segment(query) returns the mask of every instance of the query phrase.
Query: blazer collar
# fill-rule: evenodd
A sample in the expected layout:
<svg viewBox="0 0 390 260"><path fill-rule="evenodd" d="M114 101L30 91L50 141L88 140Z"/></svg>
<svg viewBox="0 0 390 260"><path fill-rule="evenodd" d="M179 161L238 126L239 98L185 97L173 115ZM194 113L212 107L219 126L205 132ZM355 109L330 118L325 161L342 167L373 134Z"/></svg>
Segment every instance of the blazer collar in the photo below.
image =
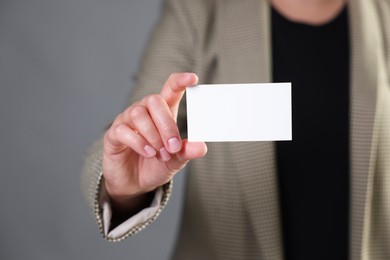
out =
<svg viewBox="0 0 390 260"><path fill-rule="evenodd" d="M384 64L380 64L384 56L381 28L374 1L360 0L350 0L349 5L351 49L351 77L350 100L350 187L350 255L351 259L364 259L365 255L367 243L370 213L372 186L372 180L374 176L374 170L377 146L376 119L379 115L378 108L380 105L378 98L378 91L380 87L380 71L384 68Z"/></svg>
<svg viewBox="0 0 390 260"><path fill-rule="evenodd" d="M250 83L271 82L271 68L270 29L269 15L270 7L266 1L248 1L224 0L220 6L217 24L217 39L220 79L226 83ZM234 153L233 157L239 174L237 174L244 204L263 259L282 260L283 256L279 208L278 187L274 155L274 146L272 142L240 142L227 144Z"/></svg>

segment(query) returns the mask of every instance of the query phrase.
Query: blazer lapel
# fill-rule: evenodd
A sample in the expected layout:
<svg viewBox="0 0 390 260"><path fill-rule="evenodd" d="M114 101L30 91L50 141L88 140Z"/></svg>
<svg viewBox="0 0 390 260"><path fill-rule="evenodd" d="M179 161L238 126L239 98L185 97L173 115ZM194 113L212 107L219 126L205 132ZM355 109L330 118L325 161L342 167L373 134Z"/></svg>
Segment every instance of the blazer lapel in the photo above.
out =
<svg viewBox="0 0 390 260"><path fill-rule="evenodd" d="M378 22L375 18L375 12L374 7L370 1L362 0L349 1L351 48L350 133L351 194L350 203L350 245L351 259L362 259L364 247L364 229L369 213L367 205L370 196L368 186L369 177L373 175L375 154L374 121L376 113L378 74L378 64L377 53L380 48L380 35ZM221 83L242 83L271 82L271 46L269 5L267 1L241 1L225 0L221 8L217 25L226 29L217 30L217 46L222 46L219 50L220 76ZM256 142L254 143L232 143L226 144L235 152L234 159L239 172L238 176L244 202L247 209L250 223L253 227L260 250L264 259L283 259L278 190L274 151L274 144L270 142Z"/></svg>
<svg viewBox="0 0 390 260"><path fill-rule="evenodd" d="M350 169L351 173L350 178L351 185L350 204L350 259L365 259L364 255L366 242L369 214L369 201L371 196L370 181L373 177L375 160L376 142L374 123L376 114L378 83L378 64L381 47L381 33L379 30L380 26L376 16L376 12L371 1L363 0L349 1L350 26L351 48L351 86L350 95L351 99L350 110Z"/></svg>
<svg viewBox="0 0 390 260"><path fill-rule="evenodd" d="M270 58L271 59L270 39L269 4L265 1L225 1L221 6L218 24L220 30L215 30L219 33L216 47L220 45L219 54L220 78L223 83L248 83L271 82ZM261 259L279 260L283 258L279 208L278 187L274 155L274 144L270 142L239 142L225 144L234 152L233 159L237 168L237 175L243 199L250 223L253 228L262 257Z"/></svg>

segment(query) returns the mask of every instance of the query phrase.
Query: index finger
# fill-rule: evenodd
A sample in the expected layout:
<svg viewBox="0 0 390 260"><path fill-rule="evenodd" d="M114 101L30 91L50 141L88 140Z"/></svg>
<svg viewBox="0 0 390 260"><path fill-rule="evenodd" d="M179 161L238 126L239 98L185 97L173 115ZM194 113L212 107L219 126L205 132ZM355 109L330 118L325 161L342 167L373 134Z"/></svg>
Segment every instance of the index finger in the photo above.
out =
<svg viewBox="0 0 390 260"><path fill-rule="evenodd" d="M198 80L198 76L193 73L174 73L169 76L167 80L164 84L160 93L163 98L164 98L173 114L176 114L177 109L185 91L187 86L197 85Z"/></svg>

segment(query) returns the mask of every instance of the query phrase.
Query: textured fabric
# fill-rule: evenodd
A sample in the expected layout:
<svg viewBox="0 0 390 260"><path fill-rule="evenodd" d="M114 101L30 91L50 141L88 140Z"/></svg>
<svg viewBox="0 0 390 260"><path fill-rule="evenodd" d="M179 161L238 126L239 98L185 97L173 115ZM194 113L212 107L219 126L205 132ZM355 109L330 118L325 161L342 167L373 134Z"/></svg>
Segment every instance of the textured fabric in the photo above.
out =
<svg viewBox="0 0 390 260"><path fill-rule="evenodd" d="M209 143L207 157L190 162L183 219L174 259L254 259L279 260L283 258L274 145L271 141L250 143ZM350 0L349 5L351 45L351 81L350 106L351 178L350 259L390 259L390 102L389 65L390 0ZM171 72L182 71L193 71L199 75L200 83L238 83L271 82L271 77L269 4L263 0L167 0L164 6L162 16L144 56L131 102L151 93L159 93L163 83ZM95 203L101 177L101 142L92 148L83 173L83 185L88 199L97 216L101 216L101 208ZM180 113L179 124L185 129L184 105ZM164 191L167 199L171 190L169 184ZM129 235L138 231L131 229ZM148 224L157 216L153 216Z"/></svg>
<svg viewBox="0 0 390 260"><path fill-rule="evenodd" d="M110 227L112 216L112 210L110 201L106 191L105 190L104 185L101 186L99 197L99 205L102 209L103 231L104 235L108 238L112 239L116 237L120 237L125 235L131 228L145 222L157 213L158 209L161 207L161 203L163 190L161 187L156 190L155 195L150 206L141 210L140 212L132 216L119 225L114 228L110 231Z"/></svg>

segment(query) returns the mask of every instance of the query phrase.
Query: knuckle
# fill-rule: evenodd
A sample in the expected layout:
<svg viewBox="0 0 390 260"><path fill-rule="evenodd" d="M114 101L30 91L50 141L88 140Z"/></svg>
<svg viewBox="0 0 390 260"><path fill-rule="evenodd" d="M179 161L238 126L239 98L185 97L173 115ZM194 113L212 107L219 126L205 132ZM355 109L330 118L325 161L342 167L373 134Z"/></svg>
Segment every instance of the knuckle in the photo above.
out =
<svg viewBox="0 0 390 260"><path fill-rule="evenodd" d="M105 134L105 138L109 139L110 140L114 140L115 138L116 135L117 137L118 126L122 124L120 123L116 123L118 124L113 125L107 130Z"/></svg>
<svg viewBox="0 0 390 260"><path fill-rule="evenodd" d="M145 116L146 115L146 111L145 108L139 105L135 105L137 106L131 107L133 108L129 110L129 117L134 120L134 119L136 120L141 118Z"/></svg>
<svg viewBox="0 0 390 260"><path fill-rule="evenodd" d="M172 73L171 73L168 78L168 81L174 80L177 76L179 74L176 72Z"/></svg>
<svg viewBox="0 0 390 260"><path fill-rule="evenodd" d="M110 149L114 146L116 146L120 143L119 140L117 132L118 131L117 128L118 125L116 125L111 127L104 133L103 140L103 146L104 150Z"/></svg>
<svg viewBox="0 0 390 260"><path fill-rule="evenodd" d="M118 124L114 126L113 125L112 132L111 130L113 136L117 136L116 137L121 135L123 127L123 124Z"/></svg>
<svg viewBox="0 0 390 260"><path fill-rule="evenodd" d="M151 106L154 106L160 104L163 98L162 97L160 94L152 94L154 95L150 95L146 97L146 103Z"/></svg>
<svg viewBox="0 0 390 260"><path fill-rule="evenodd" d="M184 73L177 72L170 74L170 75L168 79L168 82L170 82L170 85L175 85L177 84L177 80L181 78L179 77Z"/></svg>

